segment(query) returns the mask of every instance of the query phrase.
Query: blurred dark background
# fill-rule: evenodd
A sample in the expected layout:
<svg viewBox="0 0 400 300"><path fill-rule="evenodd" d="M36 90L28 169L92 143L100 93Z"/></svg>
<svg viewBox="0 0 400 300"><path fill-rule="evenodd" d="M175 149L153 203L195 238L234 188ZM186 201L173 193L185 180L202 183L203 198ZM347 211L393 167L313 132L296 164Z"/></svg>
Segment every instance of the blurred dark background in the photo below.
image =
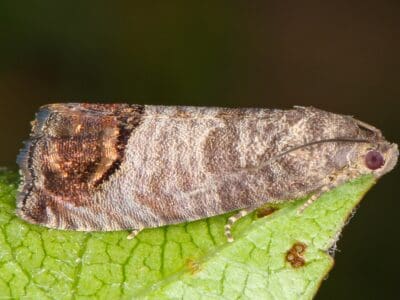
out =
<svg viewBox="0 0 400 300"><path fill-rule="evenodd" d="M40 105L52 102L75 101L217 106L249 106L275 108L288 108L294 105L311 105L330 111L352 115L381 129L389 140L399 142L400 58L400 1L274 1L200 1L132 1L110 2L107 6L98 1L0 1L0 165L16 168L14 161L22 141L27 138L30 128L29 123ZM399 296L398 275L400 265L396 250L399 246L399 196L399 173L398 168L381 180L367 196L339 242L335 266L319 292L317 299L391 299Z"/></svg>

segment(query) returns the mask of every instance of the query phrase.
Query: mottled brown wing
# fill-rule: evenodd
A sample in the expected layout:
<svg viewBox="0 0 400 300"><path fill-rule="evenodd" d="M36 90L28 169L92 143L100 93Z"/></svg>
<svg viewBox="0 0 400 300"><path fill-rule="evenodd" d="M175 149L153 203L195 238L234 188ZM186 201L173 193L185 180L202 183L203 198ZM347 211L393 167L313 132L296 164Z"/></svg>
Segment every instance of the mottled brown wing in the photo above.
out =
<svg viewBox="0 0 400 300"><path fill-rule="evenodd" d="M340 145L336 143L318 144L291 152L279 158L271 160L288 150L317 140L340 138L369 138L369 133L359 128L354 119L310 108L289 110L243 109L119 105L58 104L42 108L34 124L31 138L21 153L19 162L23 176L22 191L18 199L18 214L26 220L53 228L83 230L100 230L104 231L151 227L200 219L238 209L258 206L265 202L302 196L325 184L325 180L340 167L335 161L336 153L349 151L353 145Z"/></svg>

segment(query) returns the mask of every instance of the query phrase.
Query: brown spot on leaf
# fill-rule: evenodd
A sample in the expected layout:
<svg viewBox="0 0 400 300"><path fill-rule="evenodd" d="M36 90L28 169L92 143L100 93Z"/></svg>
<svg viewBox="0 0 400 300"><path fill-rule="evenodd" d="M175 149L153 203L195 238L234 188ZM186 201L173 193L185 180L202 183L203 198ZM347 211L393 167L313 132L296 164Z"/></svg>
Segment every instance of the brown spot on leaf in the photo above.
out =
<svg viewBox="0 0 400 300"><path fill-rule="evenodd" d="M192 275L193 275L199 271L200 271L200 263L195 260L190 258L186 260L186 266L189 270Z"/></svg>
<svg viewBox="0 0 400 300"><path fill-rule="evenodd" d="M306 244L299 242L297 242L287 251L286 256L286 261L290 263L293 268L298 268L304 266L306 262L303 256L306 250L307 246Z"/></svg>
<svg viewBox="0 0 400 300"><path fill-rule="evenodd" d="M256 214L257 218L262 218L267 216L271 214L277 210L279 209L276 207L269 206L267 207L263 207L257 210Z"/></svg>
<svg viewBox="0 0 400 300"><path fill-rule="evenodd" d="M303 255L307 247L304 243L302 243L298 242L293 245L293 249L300 255Z"/></svg>

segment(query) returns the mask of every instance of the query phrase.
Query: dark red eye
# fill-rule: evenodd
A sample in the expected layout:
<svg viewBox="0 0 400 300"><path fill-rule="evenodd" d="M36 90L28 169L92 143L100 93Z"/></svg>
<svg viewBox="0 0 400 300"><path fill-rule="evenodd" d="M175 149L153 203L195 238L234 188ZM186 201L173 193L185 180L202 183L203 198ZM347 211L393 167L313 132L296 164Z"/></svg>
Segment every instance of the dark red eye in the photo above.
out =
<svg viewBox="0 0 400 300"><path fill-rule="evenodd" d="M383 166L385 161L384 160L384 159L380 152L376 151L377 150L374 150L370 151L366 154L365 161L367 167L372 170L375 170Z"/></svg>

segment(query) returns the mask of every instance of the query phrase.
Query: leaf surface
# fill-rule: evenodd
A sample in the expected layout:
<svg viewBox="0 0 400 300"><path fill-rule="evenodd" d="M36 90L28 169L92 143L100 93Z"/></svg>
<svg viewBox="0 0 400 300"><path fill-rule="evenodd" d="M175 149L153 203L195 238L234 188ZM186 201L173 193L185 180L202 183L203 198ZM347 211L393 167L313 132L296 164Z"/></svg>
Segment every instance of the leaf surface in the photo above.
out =
<svg viewBox="0 0 400 300"><path fill-rule="evenodd" d="M15 198L18 175L8 172L0 172L0 298L61 299L221 299L311 299L334 263L328 252L335 244L341 230L361 198L374 183L373 177L363 177L339 187L325 194L301 214L297 212L306 199L295 200L275 207L275 211L268 216L259 217L254 213L244 218L234 225L233 233L235 241L228 245L223 233L226 220L231 214L224 215L189 223L144 230L133 240L126 240L127 232L95 233L72 232L53 230L26 223L15 216ZM296 267L288 261L290 249L298 242L307 248L298 258L302 263Z"/></svg>

